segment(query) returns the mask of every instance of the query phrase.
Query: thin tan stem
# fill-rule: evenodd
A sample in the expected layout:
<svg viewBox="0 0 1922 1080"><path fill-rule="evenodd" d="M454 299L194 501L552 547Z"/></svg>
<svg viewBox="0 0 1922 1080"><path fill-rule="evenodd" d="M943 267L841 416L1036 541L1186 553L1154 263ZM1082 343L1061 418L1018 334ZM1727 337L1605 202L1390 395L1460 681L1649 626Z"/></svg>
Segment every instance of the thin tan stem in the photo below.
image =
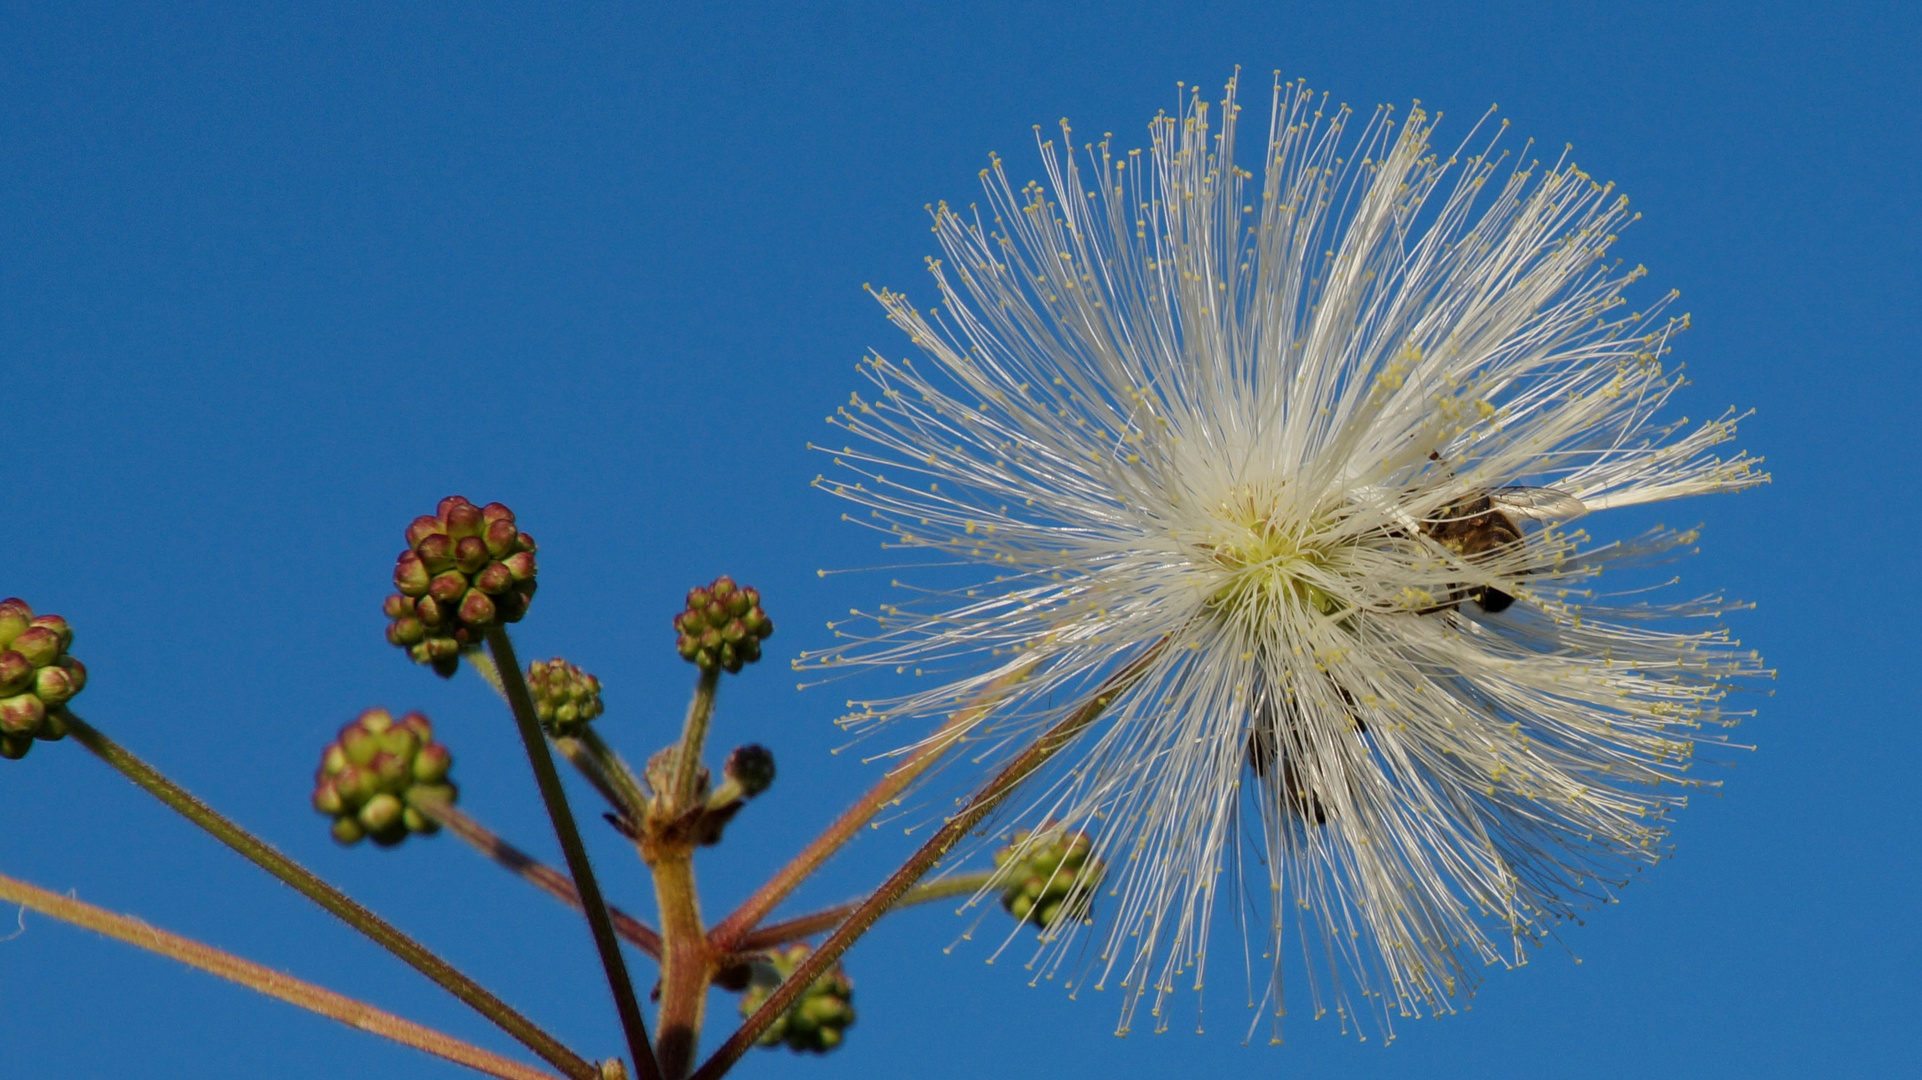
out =
<svg viewBox="0 0 1922 1080"><path fill-rule="evenodd" d="M991 683L973 701L958 711L901 765L888 773L734 911L709 931L709 941L716 954L740 951L740 942L779 904L888 805L898 799L903 792L985 716L1003 691L1025 679L1031 665L1024 664Z"/></svg>
<svg viewBox="0 0 1922 1080"><path fill-rule="evenodd" d="M479 851L524 879L578 910L580 906L578 892L566 876L506 841L474 819L442 799L410 797L409 803ZM658 932L616 907L609 905L609 915L618 934L656 960L660 959L662 943Z"/></svg>
<svg viewBox="0 0 1922 1080"><path fill-rule="evenodd" d="M0 899L170 958L315 1013L504 1080L558 1080L554 1076L350 998L185 937L154 928L145 923L0 874Z"/></svg>
<svg viewBox="0 0 1922 1080"><path fill-rule="evenodd" d="M1112 701L1142 676L1167 646L1165 638L1108 678L1094 696L1035 740L972 797L959 814L949 820L838 927L820 947L812 952L696 1072L691 1080L717 1080L731 1069L759 1037L796 1002L803 992L963 838L1025 780L1085 730Z"/></svg>
<svg viewBox="0 0 1922 1080"><path fill-rule="evenodd" d="M737 947L740 953L757 952L834 929L861 905L863 898L753 930L742 938ZM992 877L991 872L978 872L917 886L905 894L893 905L893 910L960 896L971 896L987 886Z"/></svg>

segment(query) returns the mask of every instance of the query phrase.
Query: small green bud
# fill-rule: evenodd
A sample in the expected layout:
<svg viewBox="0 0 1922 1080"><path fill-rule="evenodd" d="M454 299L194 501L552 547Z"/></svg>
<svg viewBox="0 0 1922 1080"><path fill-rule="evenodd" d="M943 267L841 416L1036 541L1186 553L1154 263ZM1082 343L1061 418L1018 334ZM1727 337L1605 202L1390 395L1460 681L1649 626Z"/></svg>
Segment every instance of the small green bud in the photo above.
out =
<svg viewBox="0 0 1922 1080"><path fill-rule="evenodd" d="M821 974L796 1001L757 1041L759 1045L772 1048L784 1043L795 1052L827 1053L843 1043L846 1029L856 1021L852 1004L853 986L839 962ZM741 1015L750 1017L772 993L813 951L807 944L797 944L770 952L765 959L754 961L748 988L741 999Z"/></svg>
<svg viewBox="0 0 1922 1080"><path fill-rule="evenodd" d="M86 668L64 652L74 639L72 627L59 615L36 615L28 604L17 598L0 599L0 757L15 759L25 756L35 738L53 741L67 734L64 705L86 686Z"/></svg>
<svg viewBox="0 0 1922 1080"><path fill-rule="evenodd" d="M431 723L418 712L396 719L384 709L370 709L342 728L336 739L323 749L311 801L316 811L333 818L332 833L341 844L352 844L367 836L382 846L392 846L414 833L427 834L438 830L435 823L408 803L412 798L437 798L452 803L457 793L447 780L452 758L445 745L435 742Z"/></svg>
<svg viewBox="0 0 1922 1080"><path fill-rule="evenodd" d="M512 512L498 502L481 509L459 495L442 499L435 515L416 518L404 532L408 547L397 559L394 580L397 593L384 600L383 611L389 620L386 639L419 663L428 664L445 677L458 670L460 651L479 646L490 626L518 621L525 616L536 586L533 538L517 530Z"/></svg>
<svg viewBox="0 0 1922 1080"><path fill-rule="evenodd" d="M548 733L556 737L577 736L585 725L603 712L598 678L557 657L550 661L537 661L530 665L527 679L534 701L537 716Z"/></svg>
<svg viewBox="0 0 1922 1080"><path fill-rule="evenodd" d="M1003 873L1002 904L1020 922L1033 922L1045 937L1051 937L1070 921L1089 921L1093 894L1106 870L1102 862L1092 857L1092 841L1086 834L1049 827L1035 832L1023 831L1015 833L1012 844L994 853L995 866Z"/></svg>

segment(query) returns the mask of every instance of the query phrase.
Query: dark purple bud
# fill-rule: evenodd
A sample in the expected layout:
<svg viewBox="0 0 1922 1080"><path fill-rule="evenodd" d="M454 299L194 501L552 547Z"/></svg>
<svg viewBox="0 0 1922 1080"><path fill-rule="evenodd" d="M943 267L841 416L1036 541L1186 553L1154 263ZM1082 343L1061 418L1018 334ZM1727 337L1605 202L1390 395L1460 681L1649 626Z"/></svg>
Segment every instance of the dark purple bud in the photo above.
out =
<svg viewBox="0 0 1922 1080"><path fill-rule="evenodd" d="M775 765L772 752L756 743L739 747L732 751L723 766L724 775L739 785L746 797L752 798L768 788L775 778Z"/></svg>

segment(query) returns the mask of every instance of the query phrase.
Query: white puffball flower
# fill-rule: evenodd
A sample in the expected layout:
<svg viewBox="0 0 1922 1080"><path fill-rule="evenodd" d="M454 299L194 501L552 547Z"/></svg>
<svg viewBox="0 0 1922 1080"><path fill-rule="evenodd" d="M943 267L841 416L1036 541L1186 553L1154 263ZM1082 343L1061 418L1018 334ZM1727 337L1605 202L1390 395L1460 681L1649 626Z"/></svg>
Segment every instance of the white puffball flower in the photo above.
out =
<svg viewBox="0 0 1922 1080"><path fill-rule="evenodd" d="M894 290L876 296L920 357L862 361L873 387L830 418L853 437L818 484L857 504L888 545L939 552L935 565L979 566L972 587L899 586L915 597L838 623L836 647L801 657L800 668L910 670L941 685L855 707L849 726L941 720L985 696L997 706L966 730L975 762L1006 758L1125 665L1146 657L1145 669L1020 797L1022 821L1087 830L1107 866L1090 948L1067 949L1077 927L1044 934L1037 966L1078 986L1123 987L1122 1032L1147 1000L1159 1029L1178 985L1201 989L1217 911L1239 921L1254 1001L1283 1014L1282 957L1302 975L1314 1014L1369 1015L1393 1037L1392 1019L1454 1010L1488 964L1510 964L1663 852L1666 819L1692 786L1691 752L1737 720L1723 697L1743 676L1766 674L1716 621L1732 605L1716 597L1664 603L1600 590L1603 571L1685 553L1696 533L1664 528L1602 544L1567 523L1582 514L1765 483L1748 456L1715 457L1738 416L1696 425L1655 419L1682 381L1662 360L1687 318L1664 314L1673 294L1632 310L1622 294L1645 273L1609 258L1628 201L1562 156L1547 164L1497 147L1505 124L1478 123L1459 150L1437 152L1429 114L1380 109L1354 134L1349 109L1278 79L1260 175L1236 166L1234 82L1216 113L1199 95L1151 122L1146 152L1038 139L1047 181L1015 189L994 157L980 207L934 207L936 313L925 315Z"/></svg>

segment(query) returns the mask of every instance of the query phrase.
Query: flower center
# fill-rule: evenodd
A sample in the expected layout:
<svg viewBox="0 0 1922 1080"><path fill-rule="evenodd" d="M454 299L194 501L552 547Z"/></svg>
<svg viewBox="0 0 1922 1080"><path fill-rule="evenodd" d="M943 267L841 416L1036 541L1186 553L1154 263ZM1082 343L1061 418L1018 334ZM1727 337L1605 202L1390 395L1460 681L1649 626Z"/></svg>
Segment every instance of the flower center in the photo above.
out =
<svg viewBox="0 0 1922 1080"><path fill-rule="evenodd" d="M1313 522L1286 517L1279 511L1278 500L1252 488L1239 488L1215 508L1216 537L1197 546L1220 573L1218 587L1211 593L1208 604L1226 617L1254 618L1265 622L1285 606L1312 608L1324 615L1336 615L1345 606L1323 587L1335 573L1328 549L1315 543L1317 531Z"/></svg>

